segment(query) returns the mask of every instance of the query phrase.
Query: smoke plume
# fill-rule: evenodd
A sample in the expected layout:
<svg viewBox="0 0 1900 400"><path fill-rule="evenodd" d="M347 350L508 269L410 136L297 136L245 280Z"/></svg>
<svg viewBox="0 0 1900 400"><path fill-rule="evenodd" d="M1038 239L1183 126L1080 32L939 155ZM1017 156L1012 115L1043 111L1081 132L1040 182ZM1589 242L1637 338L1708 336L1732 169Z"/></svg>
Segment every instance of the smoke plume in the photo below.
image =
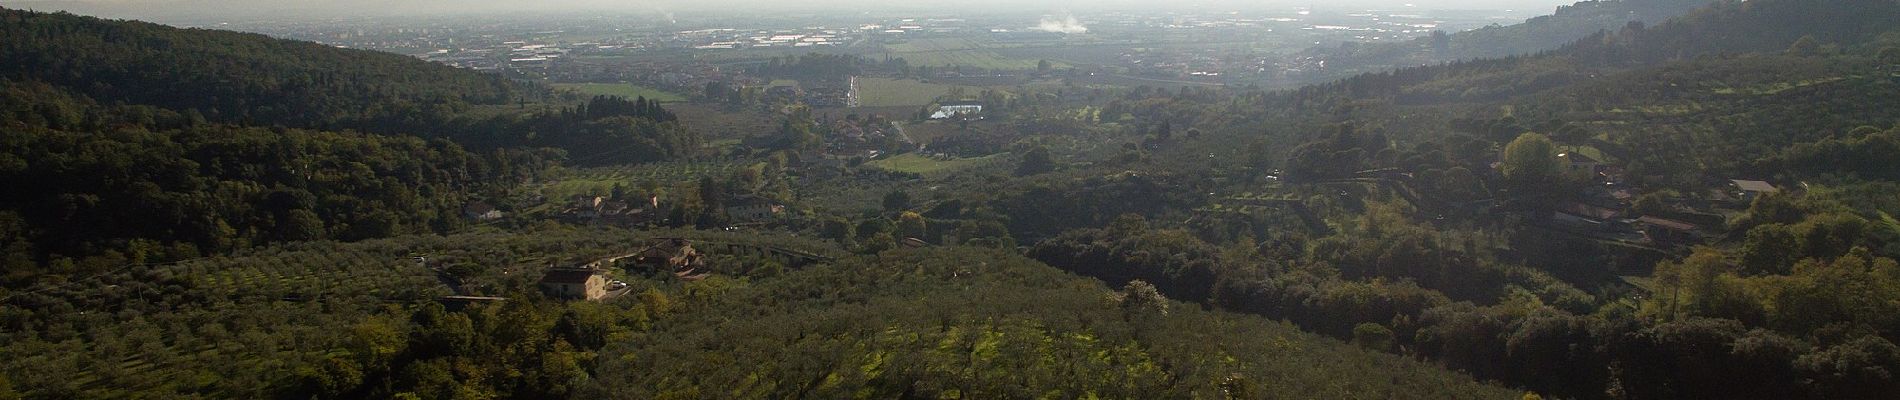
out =
<svg viewBox="0 0 1900 400"><path fill-rule="evenodd" d="M1052 17L1043 17L1039 22L1037 26L1032 29L1041 31L1070 34L1086 33L1089 29L1081 23L1073 15L1065 15L1059 19Z"/></svg>

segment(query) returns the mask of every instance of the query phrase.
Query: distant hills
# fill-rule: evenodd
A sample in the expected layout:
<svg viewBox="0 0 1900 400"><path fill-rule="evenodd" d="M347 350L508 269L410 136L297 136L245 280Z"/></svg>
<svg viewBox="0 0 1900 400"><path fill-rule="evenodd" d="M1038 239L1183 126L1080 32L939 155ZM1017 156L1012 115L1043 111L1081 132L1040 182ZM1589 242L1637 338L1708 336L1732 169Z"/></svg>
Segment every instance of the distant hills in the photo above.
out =
<svg viewBox="0 0 1900 400"><path fill-rule="evenodd" d="M1393 43L1366 43L1350 42L1330 47L1318 47L1307 50L1306 54L1324 58L1330 68L1354 72L1361 72L1462 60L1503 57L1530 54L1551 50L1600 31L1614 31L1629 27L1658 23L1721 0L1591 0L1560 7L1552 14L1532 18L1518 24L1493 26L1453 33L1439 33L1405 42Z"/></svg>

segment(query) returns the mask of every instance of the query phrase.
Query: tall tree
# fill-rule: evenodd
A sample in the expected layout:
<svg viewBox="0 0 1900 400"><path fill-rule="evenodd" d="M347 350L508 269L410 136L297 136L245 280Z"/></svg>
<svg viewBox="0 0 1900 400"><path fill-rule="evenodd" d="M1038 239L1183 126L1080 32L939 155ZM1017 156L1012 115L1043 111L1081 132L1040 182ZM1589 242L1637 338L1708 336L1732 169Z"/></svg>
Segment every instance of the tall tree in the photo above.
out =
<svg viewBox="0 0 1900 400"><path fill-rule="evenodd" d="M1055 170L1055 165L1049 151L1046 147L1036 146L1025 153L1023 159L1015 171L1016 175L1022 176L1033 175Z"/></svg>
<svg viewBox="0 0 1900 400"><path fill-rule="evenodd" d="M1515 188L1525 193L1535 195L1551 193L1562 179L1562 166L1554 143L1543 135L1535 133L1522 133L1503 149L1501 169L1504 176Z"/></svg>

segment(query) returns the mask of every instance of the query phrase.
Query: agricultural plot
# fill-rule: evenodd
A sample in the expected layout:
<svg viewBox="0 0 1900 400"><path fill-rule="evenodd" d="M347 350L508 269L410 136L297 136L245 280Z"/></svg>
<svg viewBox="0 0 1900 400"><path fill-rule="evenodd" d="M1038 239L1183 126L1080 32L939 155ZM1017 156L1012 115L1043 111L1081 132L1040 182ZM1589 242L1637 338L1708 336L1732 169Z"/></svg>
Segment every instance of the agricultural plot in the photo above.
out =
<svg viewBox="0 0 1900 400"><path fill-rule="evenodd" d="M354 297L363 296L393 299L426 298L448 294L435 278L433 272L411 260L392 257L376 257L358 252L311 252L239 259L222 259L180 265L182 275L195 277L194 286L215 292L241 296L262 296L267 298L334 296Z"/></svg>
<svg viewBox="0 0 1900 400"><path fill-rule="evenodd" d="M279 245L173 264L125 269L70 284L40 285L38 298L59 299L66 320L83 321L82 333L50 341L29 333L7 332L11 345L0 349L0 367L11 371L34 370L22 384L66 394L55 398L133 398L156 397L269 398L270 380L292 376L294 366L309 365L338 355L330 345L348 339L353 327L382 310L433 302L436 296L451 294L430 269L412 257L426 257L430 266L462 265L473 271L464 287L479 286L473 294L511 297L533 289L541 267L551 262L567 262L632 251L648 237L677 237L746 245L766 245L834 257L847 255L833 243L778 233L671 230L648 231L557 229L527 234L478 233L449 236L422 235L348 243L310 242Z"/></svg>
<svg viewBox="0 0 1900 400"><path fill-rule="evenodd" d="M860 104L867 107L914 106L921 106L929 104L958 86L923 82L909 79L873 78L858 78ZM981 88L965 87L965 93L979 93Z"/></svg>
<svg viewBox="0 0 1900 400"><path fill-rule="evenodd" d="M936 121L927 121L922 123L904 124L905 131L911 139L919 143L926 144L935 142L937 138L964 133L962 129L956 124ZM987 121L971 122L971 127L993 128L994 124Z"/></svg>
<svg viewBox="0 0 1900 400"><path fill-rule="evenodd" d="M894 190L902 190L913 193L926 193L926 182L920 179L844 177L846 178L822 179L795 188L799 197L812 207L823 212L847 214L882 210L881 197Z"/></svg>
<svg viewBox="0 0 1900 400"><path fill-rule="evenodd" d="M772 132L778 127L780 115L773 113L761 112L754 110L736 110L717 105L705 104L680 103L666 105L672 111L683 121L690 121L685 128L703 135L713 141L730 139L734 140L757 134Z"/></svg>
<svg viewBox="0 0 1900 400"><path fill-rule="evenodd" d="M996 164L1007 160L1009 153L1006 152L975 158L936 157L915 154L904 154L866 163L872 167L897 172L912 173L929 176L934 176L946 174L970 168Z"/></svg>
<svg viewBox="0 0 1900 400"><path fill-rule="evenodd" d="M989 69L1018 70L1036 69L1040 60L1035 58L1014 58L1005 56L983 42L966 38L935 38L931 39L916 39L901 43L895 43L884 45L893 57L903 57L910 65L935 67L948 66L965 66ZM1058 64L1057 67L1066 67L1066 64Z"/></svg>
<svg viewBox="0 0 1900 400"><path fill-rule="evenodd" d="M643 97L650 100L656 100L664 103L683 102L687 100L685 96L678 94L648 87L625 83L558 83L550 85L559 90L572 90L588 96L618 96L630 99Z"/></svg>
<svg viewBox="0 0 1900 400"><path fill-rule="evenodd" d="M1019 46L994 50L1001 56L1013 58L1043 58L1050 59L1052 63L1079 64L1113 64L1121 62L1120 56L1129 51L1131 45L1123 43L1113 44L1071 44Z"/></svg>

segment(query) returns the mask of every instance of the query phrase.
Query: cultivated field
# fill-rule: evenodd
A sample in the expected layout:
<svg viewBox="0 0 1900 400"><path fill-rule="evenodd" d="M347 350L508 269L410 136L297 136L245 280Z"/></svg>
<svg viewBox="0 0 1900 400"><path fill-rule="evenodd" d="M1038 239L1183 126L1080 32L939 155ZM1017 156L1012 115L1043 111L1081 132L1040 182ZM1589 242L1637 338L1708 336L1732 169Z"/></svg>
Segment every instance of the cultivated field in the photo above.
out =
<svg viewBox="0 0 1900 400"><path fill-rule="evenodd" d="M1040 58L1012 58L1000 54L984 41L966 38L933 38L931 39L915 39L900 43L885 44L892 57L903 57L911 66L928 66L932 67L953 66L965 66L989 69L1024 70L1037 69ZM1067 66L1051 59L1055 67Z"/></svg>
<svg viewBox="0 0 1900 400"><path fill-rule="evenodd" d="M912 173L929 176L945 174L968 168L987 165L1007 160L1009 153L1005 152L976 158L935 157L916 154L904 154L881 160L873 161L867 164L877 168L899 172Z"/></svg>
<svg viewBox="0 0 1900 400"><path fill-rule="evenodd" d="M858 78L860 104L867 107L912 106L921 106L926 105L958 86L923 82L908 79L874 78ZM965 93L978 93L982 88L966 87Z"/></svg>

